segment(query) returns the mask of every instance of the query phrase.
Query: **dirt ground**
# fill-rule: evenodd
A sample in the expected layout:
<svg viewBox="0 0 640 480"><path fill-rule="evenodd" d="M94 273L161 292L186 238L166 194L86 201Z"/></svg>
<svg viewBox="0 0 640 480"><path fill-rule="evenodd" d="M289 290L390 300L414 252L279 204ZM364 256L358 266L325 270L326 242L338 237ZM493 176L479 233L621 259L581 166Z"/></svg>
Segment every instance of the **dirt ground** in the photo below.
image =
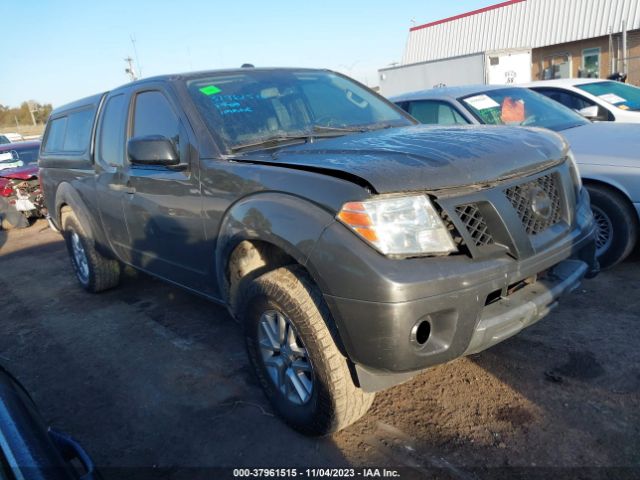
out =
<svg viewBox="0 0 640 480"><path fill-rule="evenodd" d="M40 221L28 229L0 233L0 319L0 361L19 378L31 392L47 422L79 439L108 478L135 478L135 467L157 467L157 478L175 478L182 467L222 467L399 466L410 472L465 479L514 475L554 477L640 478L640 256L587 282L547 318L513 338L485 352L428 370L409 382L379 394L368 416L353 426L327 439L311 439L298 435L274 417L248 365L240 330L223 308L145 275L128 272L120 288L94 296L82 291L75 281L61 237Z"/></svg>

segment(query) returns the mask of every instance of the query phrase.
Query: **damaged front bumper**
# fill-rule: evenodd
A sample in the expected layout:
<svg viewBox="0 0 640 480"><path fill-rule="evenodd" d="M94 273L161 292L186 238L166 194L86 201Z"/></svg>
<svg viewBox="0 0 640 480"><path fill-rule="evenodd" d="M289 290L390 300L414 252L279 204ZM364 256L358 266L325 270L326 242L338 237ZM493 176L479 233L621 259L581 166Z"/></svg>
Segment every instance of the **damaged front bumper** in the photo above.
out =
<svg viewBox="0 0 640 480"><path fill-rule="evenodd" d="M420 258L395 261L361 248L354 236L339 224L327 228L316 246L307 266L318 281L337 327L336 337L345 355L353 363L358 383L365 391L377 391L405 381L424 369L466 355L479 352L515 334L544 317L556 304L559 297L577 288L583 278L595 276L599 269L595 254L595 228L587 194L583 192L574 214L572 227L529 257L518 259L505 255L474 259L462 255L436 258ZM332 292L348 292L345 296Z"/></svg>

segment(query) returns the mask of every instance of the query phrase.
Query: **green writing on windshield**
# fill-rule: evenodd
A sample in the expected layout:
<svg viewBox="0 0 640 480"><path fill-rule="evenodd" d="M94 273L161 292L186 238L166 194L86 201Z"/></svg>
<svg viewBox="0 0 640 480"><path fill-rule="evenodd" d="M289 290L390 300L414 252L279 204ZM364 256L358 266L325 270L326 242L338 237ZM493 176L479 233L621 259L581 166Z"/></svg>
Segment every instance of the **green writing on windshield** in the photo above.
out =
<svg viewBox="0 0 640 480"><path fill-rule="evenodd" d="M206 95L210 96L221 92L221 89L213 85L203 87L199 89L199 91Z"/></svg>

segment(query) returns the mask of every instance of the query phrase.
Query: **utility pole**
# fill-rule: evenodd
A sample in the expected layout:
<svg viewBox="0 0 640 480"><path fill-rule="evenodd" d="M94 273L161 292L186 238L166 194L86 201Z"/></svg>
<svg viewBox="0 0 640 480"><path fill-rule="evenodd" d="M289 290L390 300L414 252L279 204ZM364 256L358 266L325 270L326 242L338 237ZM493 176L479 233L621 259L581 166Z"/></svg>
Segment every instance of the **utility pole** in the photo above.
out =
<svg viewBox="0 0 640 480"><path fill-rule="evenodd" d="M34 113L38 111L37 103L35 101L31 100L27 102L29 111L32 121L33 125L36 126L36 122L35 118Z"/></svg>
<svg viewBox="0 0 640 480"><path fill-rule="evenodd" d="M616 62L614 53L613 38L613 26L609 27L609 48L610 70L610 75L612 75L616 73Z"/></svg>
<svg viewBox="0 0 640 480"><path fill-rule="evenodd" d="M628 75L628 61L627 38L627 25L625 19L622 22L622 39L623 61L623 73Z"/></svg>
<svg viewBox="0 0 640 480"><path fill-rule="evenodd" d="M133 59L129 56L124 59L128 66L125 70L125 71L129 76L131 81L136 81L138 78L135 71L133 64Z"/></svg>

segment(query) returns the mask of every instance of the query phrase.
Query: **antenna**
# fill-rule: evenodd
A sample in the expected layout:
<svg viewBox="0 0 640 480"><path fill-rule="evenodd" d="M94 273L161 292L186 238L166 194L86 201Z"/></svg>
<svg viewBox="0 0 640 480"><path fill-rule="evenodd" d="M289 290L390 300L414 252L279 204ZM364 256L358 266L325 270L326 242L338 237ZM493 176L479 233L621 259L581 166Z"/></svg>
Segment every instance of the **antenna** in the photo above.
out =
<svg viewBox="0 0 640 480"><path fill-rule="evenodd" d="M129 56L124 59L128 66L125 70L125 71L129 76L131 81L136 81L138 78L133 65L133 59Z"/></svg>
<svg viewBox="0 0 640 480"><path fill-rule="evenodd" d="M136 43L136 39L134 35L130 33L130 39L134 50L134 54L137 67L139 75L141 76L142 74L142 70L139 59Z"/></svg>

